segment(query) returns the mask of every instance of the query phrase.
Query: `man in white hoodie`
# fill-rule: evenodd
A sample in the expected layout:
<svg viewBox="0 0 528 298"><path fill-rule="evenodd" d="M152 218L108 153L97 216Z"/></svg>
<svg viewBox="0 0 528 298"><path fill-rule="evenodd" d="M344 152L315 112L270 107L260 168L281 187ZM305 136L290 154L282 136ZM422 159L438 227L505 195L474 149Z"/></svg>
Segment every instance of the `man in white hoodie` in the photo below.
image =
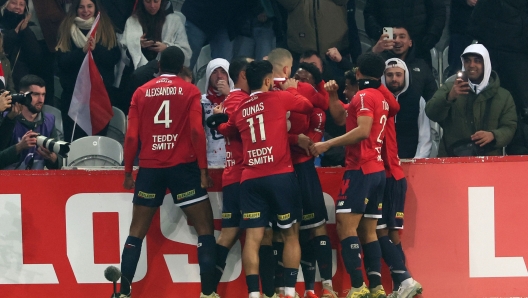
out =
<svg viewBox="0 0 528 298"><path fill-rule="evenodd" d="M210 61L207 66L206 71L206 79L205 94L202 95L201 102L203 108L204 122L204 126L206 131L207 145L207 158L209 167L224 167L226 154L225 149L225 141L223 136L216 131L209 128L205 125L205 121L212 115L214 107L221 104L229 93L234 87L234 83L229 76L229 63L226 59L218 58Z"/></svg>
<svg viewBox="0 0 528 298"><path fill-rule="evenodd" d="M398 150L398 154L400 158L428 158L430 154L432 146L430 128L430 122L425 113L426 100L414 89L409 87L411 83L410 75L406 63L400 59L396 58L391 58L386 61L386 69L382 78L382 82L394 95L400 106L400 110L395 117L396 131Z"/></svg>

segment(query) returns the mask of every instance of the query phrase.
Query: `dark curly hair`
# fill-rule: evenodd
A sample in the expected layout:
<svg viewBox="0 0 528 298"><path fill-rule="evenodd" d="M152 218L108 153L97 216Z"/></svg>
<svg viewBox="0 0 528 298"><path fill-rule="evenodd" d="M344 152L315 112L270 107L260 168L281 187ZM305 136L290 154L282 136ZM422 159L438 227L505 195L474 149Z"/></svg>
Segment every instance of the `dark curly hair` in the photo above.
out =
<svg viewBox="0 0 528 298"><path fill-rule="evenodd" d="M299 64L299 69L303 69L310 73L313 77L314 81L314 84L317 85L322 81L322 75L318 68L314 65L310 63L303 62Z"/></svg>
<svg viewBox="0 0 528 298"><path fill-rule="evenodd" d="M385 59L380 55L376 53L371 52L367 52L359 56L357 61L357 65L359 70L361 74L367 77L375 78L376 79L380 79L384 73L385 67Z"/></svg>

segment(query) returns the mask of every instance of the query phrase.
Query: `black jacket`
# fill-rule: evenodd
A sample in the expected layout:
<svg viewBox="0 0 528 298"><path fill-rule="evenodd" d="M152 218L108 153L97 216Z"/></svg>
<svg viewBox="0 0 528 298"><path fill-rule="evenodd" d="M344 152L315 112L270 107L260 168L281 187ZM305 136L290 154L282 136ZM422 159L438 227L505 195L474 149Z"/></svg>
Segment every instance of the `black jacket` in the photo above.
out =
<svg viewBox="0 0 528 298"><path fill-rule="evenodd" d="M528 53L528 0L479 0L475 7L471 18L469 31L471 36L481 42L489 49L503 50L507 52Z"/></svg>
<svg viewBox="0 0 528 298"><path fill-rule="evenodd" d="M471 16L474 7L468 5L466 0L451 0L450 16L449 21L449 30L451 34L456 33L454 34L458 34L467 35L467 29Z"/></svg>
<svg viewBox="0 0 528 298"><path fill-rule="evenodd" d="M364 10L365 28L369 37L377 41L381 35L383 27L405 27L408 29L413 41L419 45L421 49L431 49L440 40L446 19L446 8L443 0L367 0Z"/></svg>
<svg viewBox="0 0 528 298"><path fill-rule="evenodd" d="M419 58L416 58L414 54L414 49L410 48L406 58L404 61L410 71L411 82L410 83L410 88L412 88L427 101L432 98L435 93L438 89L438 85L430 68L424 60ZM390 51L384 51L381 55L387 60L391 58L399 58Z"/></svg>
<svg viewBox="0 0 528 298"><path fill-rule="evenodd" d="M181 11L185 16L187 21L189 21L198 27L207 35L211 37L220 29L227 27L231 37L234 38L239 25L234 20L235 15L239 14L241 5L242 7L245 0L186 0L182 6Z"/></svg>

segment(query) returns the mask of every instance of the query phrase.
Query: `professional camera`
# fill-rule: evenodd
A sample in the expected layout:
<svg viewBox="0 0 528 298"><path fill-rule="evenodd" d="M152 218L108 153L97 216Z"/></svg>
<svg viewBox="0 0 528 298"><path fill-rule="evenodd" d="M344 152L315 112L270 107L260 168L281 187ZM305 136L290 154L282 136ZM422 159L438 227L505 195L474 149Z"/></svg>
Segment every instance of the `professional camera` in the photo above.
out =
<svg viewBox="0 0 528 298"><path fill-rule="evenodd" d="M12 98L12 103L10 104L14 105L16 103L27 106L31 105L32 99L32 92L30 91L22 93L18 93L10 94L10 95ZM7 90L0 90L0 94L6 91ZM10 108L6 110L9 111L12 109Z"/></svg>
<svg viewBox="0 0 528 298"><path fill-rule="evenodd" d="M36 137L37 141L37 145L45 148L65 158L67 158L67 154L70 150L70 143L62 141L56 141L55 139L46 137L44 136L39 135Z"/></svg>

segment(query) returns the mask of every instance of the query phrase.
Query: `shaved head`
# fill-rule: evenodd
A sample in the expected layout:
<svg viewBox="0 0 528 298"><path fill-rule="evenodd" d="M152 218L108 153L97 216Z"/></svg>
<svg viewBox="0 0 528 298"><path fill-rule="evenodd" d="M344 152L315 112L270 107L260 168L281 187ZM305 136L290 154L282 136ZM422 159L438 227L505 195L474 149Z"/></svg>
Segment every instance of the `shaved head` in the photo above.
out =
<svg viewBox="0 0 528 298"><path fill-rule="evenodd" d="M281 48L276 48L270 52L268 56L268 60L273 66L273 71L275 76L281 75L281 77L285 77L289 78L291 74L291 69L293 61L293 58L291 54L288 50Z"/></svg>

